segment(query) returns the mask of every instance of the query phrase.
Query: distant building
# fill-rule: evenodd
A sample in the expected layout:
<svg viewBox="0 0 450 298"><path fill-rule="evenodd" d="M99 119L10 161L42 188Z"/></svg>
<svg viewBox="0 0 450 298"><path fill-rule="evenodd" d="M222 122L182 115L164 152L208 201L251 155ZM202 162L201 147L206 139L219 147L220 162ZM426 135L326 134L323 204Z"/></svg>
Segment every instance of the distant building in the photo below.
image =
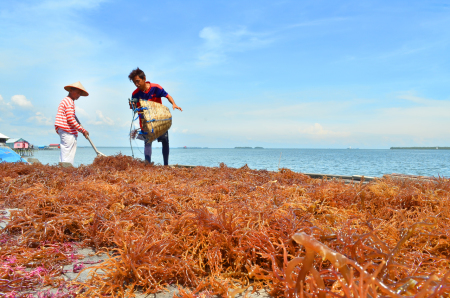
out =
<svg viewBox="0 0 450 298"><path fill-rule="evenodd" d="M60 149L60 144L51 144L47 147L50 149Z"/></svg>
<svg viewBox="0 0 450 298"><path fill-rule="evenodd" d="M7 136L0 133L0 144L5 144L6 142L9 138L8 136L7 138Z"/></svg>
<svg viewBox="0 0 450 298"><path fill-rule="evenodd" d="M6 145L11 148L14 149L26 149L30 148L30 146L29 142L21 138L17 139L9 139L6 141Z"/></svg>

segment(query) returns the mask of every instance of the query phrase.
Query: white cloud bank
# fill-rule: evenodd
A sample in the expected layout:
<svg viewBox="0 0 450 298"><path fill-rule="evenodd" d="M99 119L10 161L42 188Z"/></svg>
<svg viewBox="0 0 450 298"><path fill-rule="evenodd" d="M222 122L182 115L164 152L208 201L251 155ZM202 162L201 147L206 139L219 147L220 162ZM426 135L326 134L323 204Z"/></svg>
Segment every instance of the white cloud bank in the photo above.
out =
<svg viewBox="0 0 450 298"><path fill-rule="evenodd" d="M261 103L256 107L237 99L232 102L213 103L205 107L197 107L195 113L208 116L193 117L184 113L177 115L176 121L183 124L186 134L191 137L215 140L221 138L225 147L227 143L236 146L248 144L277 147L281 146L310 148L319 147L345 148L349 147L372 148L388 148L392 146L414 146L418 145L429 146L450 146L450 135L447 130L450 125L450 100L439 100L422 98L413 94L406 93L402 95L375 100L346 97L326 101L302 99L298 99L299 103L274 105L266 102L264 97L260 95ZM391 107L384 107L379 101L387 101L391 102ZM209 146L206 141L201 146ZM297 96L293 95L287 97L294 98ZM176 138L183 138L181 134Z"/></svg>
<svg viewBox="0 0 450 298"><path fill-rule="evenodd" d="M37 110L29 99L27 99L25 95L16 95L12 96L9 102L6 102L0 94L0 111L2 111L3 120L7 120L11 122L18 119L26 119L30 123L36 126L49 126L53 125L52 118L47 116L42 112Z"/></svg>
<svg viewBox="0 0 450 298"><path fill-rule="evenodd" d="M16 95L12 96L10 102L6 102L0 94L0 109L3 110L10 110L14 109L14 106L24 109L33 109L34 107L30 100L27 99L26 96L22 95Z"/></svg>

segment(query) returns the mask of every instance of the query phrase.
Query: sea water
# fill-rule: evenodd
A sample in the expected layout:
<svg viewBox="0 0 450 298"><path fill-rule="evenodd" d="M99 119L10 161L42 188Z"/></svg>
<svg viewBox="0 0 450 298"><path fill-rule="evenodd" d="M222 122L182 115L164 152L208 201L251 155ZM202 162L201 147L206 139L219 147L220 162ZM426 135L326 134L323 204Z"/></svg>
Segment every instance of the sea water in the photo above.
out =
<svg viewBox="0 0 450 298"><path fill-rule="evenodd" d="M215 167L223 163L229 167L239 168L246 165L252 169L263 169L275 171L281 168L287 168L296 172L309 173L317 173L339 175L361 175L379 177L385 174L397 173L440 177L450 177L450 150L401 150L343 149L239 149L230 148L220 149L192 149L170 148L169 164L206 166ZM144 159L143 148L133 147L133 153L130 147L98 147L99 151L107 155L121 154L130 156L134 153L135 158ZM78 147L75 158L75 166L91 164L97 155L92 148ZM44 164L57 164L59 160L59 150L39 150L34 153L34 157ZM161 147L154 147L152 157L155 164L163 164Z"/></svg>

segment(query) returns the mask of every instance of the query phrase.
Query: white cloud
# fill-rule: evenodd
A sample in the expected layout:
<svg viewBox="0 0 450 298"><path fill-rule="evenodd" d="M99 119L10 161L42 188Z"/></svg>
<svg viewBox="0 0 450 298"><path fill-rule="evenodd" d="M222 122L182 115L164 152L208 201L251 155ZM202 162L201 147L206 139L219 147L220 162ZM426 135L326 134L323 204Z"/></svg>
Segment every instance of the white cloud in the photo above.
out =
<svg viewBox="0 0 450 298"><path fill-rule="evenodd" d="M31 109L33 108L33 104L23 95L13 95L11 99L11 103L15 105L21 107L19 108Z"/></svg>
<svg viewBox="0 0 450 298"><path fill-rule="evenodd" d="M4 111L8 111L12 109L13 109L13 108L10 103L5 102L2 96L0 94L0 110Z"/></svg>
<svg viewBox="0 0 450 298"><path fill-rule="evenodd" d="M7 119L13 117L14 115L12 111L14 110L14 107L10 104L12 103L4 101L3 97L0 94L0 109L3 119Z"/></svg>
<svg viewBox="0 0 450 298"><path fill-rule="evenodd" d="M198 59L199 65L206 66L225 62L229 54L235 52L242 52L265 47L273 43L280 32L294 28L301 27L321 26L343 21L348 20L348 18L335 17L335 18L319 19L295 24L268 32L253 32L244 27L241 27L237 29L227 30L216 27L205 27L199 32L199 36L204 42L201 48Z"/></svg>
<svg viewBox="0 0 450 298"><path fill-rule="evenodd" d="M89 114L82 108L77 106L75 109L76 110L76 114L79 114L85 117L89 117Z"/></svg>
<svg viewBox="0 0 450 298"><path fill-rule="evenodd" d="M314 125L309 126L305 128L298 128L300 129L298 131L302 134L304 134L319 138L323 138L332 136L333 137L346 137L350 136L350 133L346 132L337 132L329 130L325 130L319 123L315 123Z"/></svg>
<svg viewBox="0 0 450 298"><path fill-rule="evenodd" d="M199 32L199 37L203 39L204 43L201 48L199 58L199 64L205 66L220 63L225 61L228 54L232 52L241 52L260 48L271 44L274 40L269 33L257 33L248 31L246 28L242 28L234 30L225 31L217 27L205 27Z"/></svg>
<svg viewBox="0 0 450 298"><path fill-rule="evenodd" d="M188 129L184 129L183 128L182 133L187 133L188 131Z"/></svg>
<svg viewBox="0 0 450 298"><path fill-rule="evenodd" d="M421 97L416 96L413 92L407 92L409 93L404 93L399 95L398 98L400 99L404 99L414 103L419 104L423 106L450 106L450 101L429 99Z"/></svg>
<svg viewBox="0 0 450 298"><path fill-rule="evenodd" d="M221 34L218 28L209 27L205 27L200 31L199 36L205 40L205 47L212 49L217 48L219 48L223 43L223 39Z"/></svg>
<svg viewBox="0 0 450 298"><path fill-rule="evenodd" d="M27 99L26 96L22 95L16 95L12 96L10 102L6 102L0 94L0 110L10 111L14 109L14 106L18 107L22 109L33 109L34 107L30 100Z"/></svg>
<svg viewBox="0 0 450 298"><path fill-rule="evenodd" d="M100 111L96 111L97 116L106 124L111 126L114 125L114 121L108 117L104 116L102 112Z"/></svg>
<svg viewBox="0 0 450 298"><path fill-rule="evenodd" d="M110 126L114 126L115 124L115 123L111 118L104 116L102 112L98 110L96 111L97 119L98 120L92 121L87 122L90 124L97 125L105 125L105 124Z"/></svg>
<svg viewBox="0 0 450 298"><path fill-rule="evenodd" d="M46 117L43 113L39 112L36 112L36 114L28 119L28 121L38 125L50 126L54 124L51 119L50 117Z"/></svg>

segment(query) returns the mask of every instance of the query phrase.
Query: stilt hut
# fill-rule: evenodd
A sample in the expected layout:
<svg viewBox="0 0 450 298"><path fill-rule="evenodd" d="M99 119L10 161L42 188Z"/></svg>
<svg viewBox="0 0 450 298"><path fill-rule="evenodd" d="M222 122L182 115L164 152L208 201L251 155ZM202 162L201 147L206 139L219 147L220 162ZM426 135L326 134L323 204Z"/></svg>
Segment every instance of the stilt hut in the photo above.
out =
<svg viewBox="0 0 450 298"><path fill-rule="evenodd" d="M29 142L21 138L17 139L9 139L6 141L6 145L22 156L29 156L33 155L33 149Z"/></svg>

